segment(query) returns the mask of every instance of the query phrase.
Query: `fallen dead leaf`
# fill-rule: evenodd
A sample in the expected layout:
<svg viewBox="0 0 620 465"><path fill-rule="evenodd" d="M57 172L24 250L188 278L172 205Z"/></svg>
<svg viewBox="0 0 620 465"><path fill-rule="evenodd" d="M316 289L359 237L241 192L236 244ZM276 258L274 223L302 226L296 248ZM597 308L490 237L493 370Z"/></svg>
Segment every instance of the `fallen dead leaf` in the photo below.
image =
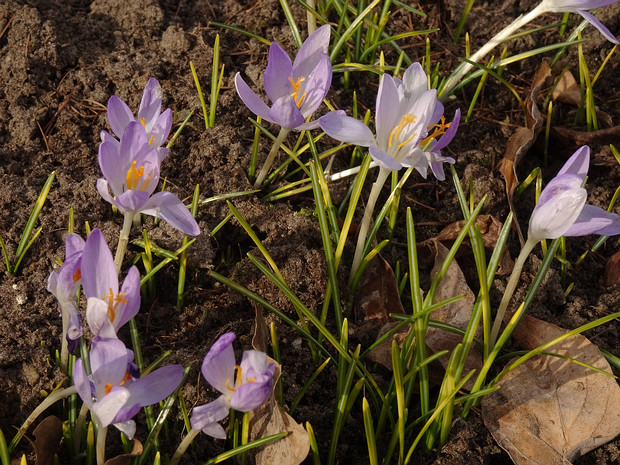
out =
<svg viewBox="0 0 620 465"><path fill-rule="evenodd" d="M604 275L604 286L612 286L620 284L620 252L617 252L609 258L606 263Z"/></svg>
<svg viewBox="0 0 620 465"><path fill-rule="evenodd" d="M552 94L552 99L558 101L578 106L581 102L581 89L579 85L576 81L572 73L567 69L561 76Z"/></svg>
<svg viewBox="0 0 620 465"><path fill-rule="evenodd" d="M128 465L132 460L134 458L141 455L143 451L143 447L140 441L133 439L133 447L131 452L126 454L122 454L106 461L104 465Z"/></svg>
<svg viewBox="0 0 620 465"><path fill-rule="evenodd" d="M34 465L50 465L54 463L54 455L55 455L62 438L62 421L55 416L49 416L44 419L41 422L33 432L33 436L35 437L34 445L36 460Z"/></svg>
<svg viewBox="0 0 620 465"><path fill-rule="evenodd" d="M500 446L506 450L516 465L567 465L580 456L616 437L620 432L620 387L615 379L578 364L553 356L541 355L531 359L509 372L500 382L500 389L484 397L482 403L482 413L485 424ZM567 332L557 326L525 315L512 337L525 349L533 349ZM596 346L583 336L575 335L552 347L548 351L575 359L611 373L610 367Z"/></svg>
<svg viewBox="0 0 620 465"><path fill-rule="evenodd" d="M596 131L590 131L590 132L571 129L560 127L554 127L552 130L555 136L566 139L573 140L576 145L586 145L594 143L603 144L617 143L618 138L620 138L620 125L605 129L601 129Z"/></svg>

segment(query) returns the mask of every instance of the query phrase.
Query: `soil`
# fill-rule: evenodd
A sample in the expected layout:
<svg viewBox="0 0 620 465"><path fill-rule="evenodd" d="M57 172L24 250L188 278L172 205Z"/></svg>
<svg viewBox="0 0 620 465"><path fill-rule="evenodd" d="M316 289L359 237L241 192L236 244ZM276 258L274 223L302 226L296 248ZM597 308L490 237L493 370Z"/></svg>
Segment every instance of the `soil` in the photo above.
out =
<svg viewBox="0 0 620 465"><path fill-rule="evenodd" d="M107 128L105 104L114 93L136 110L146 81L155 76L163 86L164 106L174 108L177 125L190 110L195 113L162 165L168 189L187 202L198 183L202 198L251 189L247 176L253 135L250 113L234 92L233 76L240 71L255 89L261 88L268 46L238 33L209 26L211 20L233 25L277 42L292 54L295 46L278 0L193 1L189 0L4 0L0 6L0 231L11 258L45 179L55 170L56 177L37 224L42 231L26 255L16 276L4 274L0 280L0 427L8 438L63 377L53 361L61 336L60 318L54 297L46 291L47 276L63 256L70 209L74 211L76 232L85 235L85 224L101 229L113 247L123 220L99 196L94 185L100 174L97 158L100 131ZM215 398L199 375L200 362L215 339L224 332L236 331L239 348L250 349L255 308L250 301L213 280L207 273L212 269L256 293L282 311L294 315L290 302L247 260L246 253L260 254L239 224L230 221L212 237L208 234L230 213L225 201L202 205L196 217L203 232L189 251L184 307L176 310L177 267L170 265L156 275L156 299L145 303L137 319L146 361L152 361L165 350L172 350L169 363L194 364L183 393L189 407ZM310 191L282 201L266 202L257 193L232 200L266 246L293 291L310 309L320 311L328 275ZM510 134L525 122L516 99L501 83L489 77L470 120L462 125L446 153L456 159L456 170L466 188L472 180L476 199L489 194L483 212L504 221L508 211L503 179L497 169ZM615 238L576 265L577 259L596 242L596 237L567 239L568 281L575 285L565 298L556 263L530 314L570 329L619 309L620 287L603 285L606 261L619 249ZM451 43L465 0L439 0L413 4L428 15L422 18L393 5L393 20L387 25L391 33L439 27L430 37L432 63L440 62L442 76L457 65L465 42ZM414 176L405 186L400 208L412 207L418 242L433 237L445 226L461 218L453 184ZM510 458L498 447L475 411L466 421L458 420L444 450L417 456L414 463L455 464L510 464ZM327 450L333 417L335 372L326 369L293 413L296 421L312 423L321 450ZM277 325L281 343L285 400L290 404L317 365L292 329L270 317ZM467 25L473 50L536 2L504 0L497 2L476 2ZM591 144L593 159L588 181L589 203L606 208L620 180L620 168L606 144L620 142L617 137ZM189 65L192 61L204 88L208 89L216 33L221 37L221 62L226 66L214 129L206 130ZM521 179L539 165L548 181L577 146L574 140L551 136L548 167L542 164L543 137L530 150L517 171ZM620 60L610 59L595 87L596 103L615 125L620 124ZM339 442L339 463L367 463L361 408L356 408ZM524 97L541 60L536 56L509 66L502 75ZM612 46L590 26L583 49L591 74L597 70ZM171 251L179 247L184 236L166 224L145 220L151 240ZM620 324L614 322L586 333L593 343L619 356ZM362 107L374 109L377 78L353 72L352 86ZM556 27L511 41L510 54L558 42ZM577 460L580 465L620 463L620 440L615 440ZM224 449L220 442L200 437L184 463L200 463ZM389 264L406 263L404 226L396 228L391 246L383 252ZM342 75L335 75L329 99L341 108L349 109L353 91L343 90ZM446 105L447 116L459 107L466 113L476 86L471 83ZM597 16L611 31L620 32L619 3L600 10ZM517 214L525 231L535 195L530 187L517 204ZM571 126L574 121L574 107L559 104L553 111L553 126ZM408 39L402 44L413 61L424 57L426 35ZM518 296L522 296L540 261L535 256L528 264ZM334 202L341 202L348 180L333 184ZM305 12L296 3L291 9L302 30L305 25ZM564 59L578 77L575 46ZM499 277L492 298L499 302L506 277ZM346 167L350 153L345 151L336 158L335 169ZM560 15L545 15L533 27L558 22ZM520 246L515 233L510 238L509 253L515 258ZM467 277L475 275L466 256L461 262ZM394 63L397 56L385 47L386 62ZM169 435L182 438L182 422ZM17 452L33 454L25 440ZM131 246L125 265L140 249ZM264 141L260 152L263 160L270 146Z"/></svg>

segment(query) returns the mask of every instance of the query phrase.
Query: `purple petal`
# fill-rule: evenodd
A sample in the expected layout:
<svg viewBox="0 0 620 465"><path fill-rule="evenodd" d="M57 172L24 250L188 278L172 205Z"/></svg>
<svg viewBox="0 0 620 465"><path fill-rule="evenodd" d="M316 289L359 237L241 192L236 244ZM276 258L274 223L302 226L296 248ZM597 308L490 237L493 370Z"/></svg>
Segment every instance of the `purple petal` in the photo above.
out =
<svg viewBox="0 0 620 465"><path fill-rule="evenodd" d="M138 112L138 121L143 124L147 132L150 133L161 112L163 93L159 82L154 78L150 78L145 87Z"/></svg>
<svg viewBox="0 0 620 465"><path fill-rule="evenodd" d="M80 253L84 250L85 242L78 234L72 233L66 236L65 243L65 255L67 258L77 253Z"/></svg>
<svg viewBox="0 0 620 465"><path fill-rule="evenodd" d="M143 151L148 149L148 137L145 129L139 122L130 122L127 126L120 140L119 154L123 164L123 173L126 173L131 164L131 162L137 158Z"/></svg>
<svg viewBox="0 0 620 465"><path fill-rule="evenodd" d="M376 146L375 138L372 132L366 124L354 118L345 115L344 111L340 110L338 111L332 111L323 116L318 120L321 127L324 132L331 137L342 142L350 143L364 147Z"/></svg>
<svg viewBox="0 0 620 465"><path fill-rule="evenodd" d="M112 424L120 410L121 410L129 398L130 395L129 390L121 386L114 386L111 390L96 402L94 404L90 410L97 418L103 427L106 427Z"/></svg>
<svg viewBox="0 0 620 465"><path fill-rule="evenodd" d="M303 90L305 96L300 107L300 111L305 118L313 114L320 105L325 97L331 85L332 75L332 67L331 62L328 56L324 55L321 59L316 67L307 79L307 82L303 82L300 91Z"/></svg>
<svg viewBox="0 0 620 465"><path fill-rule="evenodd" d="M115 203L121 212L139 211L146 207L147 202L151 196L149 192L145 191L133 190L129 190L116 197Z"/></svg>
<svg viewBox="0 0 620 465"><path fill-rule="evenodd" d="M116 422L115 421L114 426L118 429L130 440L132 440L135 434L136 429L136 425L134 421L130 420L129 421L121 422Z"/></svg>
<svg viewBox="0 0 620 465"><path fill-rule="evenodd" d="M428 89L428 78L421 65L416 62L407 68L403 75L402 82L403 97L407 99L415 99Z"/></svg>
<svg viewBox="0 0 620 465"><path fill-rule="evenodd" d="M140 274L136 266L132 266L129 270L121 288L121 293L126 303L119 304L117 308L115 321L113 323L117 331L126 323L138 313L140 306Z"/></svg>
<svg viewBox="0 0 620 465"><path fill-rule="evenodd" d="M620 234L620 217L615 214L598 207L590 205L585 205L581 212L576 220L564 235L567 236L582 236L592 234L596 234L610 236Z"/></svg>
<svg viewBox="0 0 620 465"><path fill-rule="evenodd" d="M321 59L323 55L327 53L330 39L330 26L326 24L318 29L306 39L300 48L293 63L292 77L296 81L301 77L307 77L317 65Z"/></svg>
<svg viewBox="0 0 620 465"><path fill-rule="evenodd" d="M539 198L537 207L543 205L548 201L558 195L560 192L574 190L576 191L581 189L585 194L585 190L581 188L583 181L578 175L570 173L566 173L564 174L559 174L551 180L543 190Z"/></svg>
<svg viewBox="0 0 620 465"><path fill-rule="evenodd" d="M565 234L578 217L585 204L586 198L586 193L585 189L580 188L561 191L557 194L550 198L544 203L540 203L535 207L529 222L528 239L532 239L537 242L546 239L555 239Z"/></svg>
<svg viewBox="0 0 620 465"><path fill-rule="evenodd" d="M288 80L292 73L292 64L289 56L276 42L272 42L269 51L268 64L264 76L264 88L267 95L273 103L280 97L291 93L291 84Z"/></svg>
<svg viewBox="0 0 620 465"><path fill-rule="evenodd" d="M267 355L264 352L255 350L248 350L243 352L242 360L240 364L243 376L243 383L246 383L251 377L258 381L263 381L265 379L273 376L275 369L275 365L269 362Z"/></svg>
<svg viewBox="0 0 620 465"><path fill-rule="evenodd" d="M305 119L292 96L286 95L276 100L269 111L269 119L284 128L290 129L294 129L303 124Z"/></svg>
<svg viewBox="0 0 620 465"><path fill-rule="evenodd" d="M397 171L401 169L403 165L392 157L377 147L371 146L369 148L369 152L374 161L381 167L393 171Z"/></svg>
<svg viewBox="0 0 620 465"><path fill-rule="evenodd" d="M81 263L82 285L86 298L93 297L102 298L110 294L118 295L118 277L111 252L103 235L99 229L94 229L86 240Z"/></svg>
<svg viewBox="0 0 620 465"><path fill-rule="evenodd" d="M588 146L582 146L570 157L557 174L556 177L566 174L570 174L578 176L581 180L581 185L585 181L589 168L590 154L590 150Z"/></svg>
<svg viewBox="0 0 620 465"><path fill-rule="evenodd" d="M610 32L608 28L603 25L599 20L595 18L592 14L582 10L576 11L587 21L596 28L604 35L606 39L615 44L620 46L620 41Z"/></svg>
<svg viewBox="0 0 620 465"><path fill-rule="evenodd" d="M231 408L238 411L247 412L251 411L257 408L265 402L269 396L271 392L274 380L270 379L264 382L255 382L241 385L236 390L231 399Z"/></svg>
<svg viewBox="0 0 620 465"><path fill-rule="evenodd" d="M109 203L113 205L118 206L115 199L110 193L110 186L107 180L102 178L98 178L96 186L97 190L103 199Z"/></svg>
<svg viewBox="0 0 620 465"><path fill-rule="evenodd" d="M152 138L153 138L150 142L150 146L155 148L159 148L163 144L164 144L169 135L170 131L172 127L173 118L173 114L171 109L166 109L157 119L149 133ZM160 163L162 160L160 158Z"/></svg>
<svg viewBox="0 0 620 465"><path fill-rule="evenodd" d="M392 77L384 73L381 79L379 89L377 94L375 120L377 138L377 145L387 151L390 135L394 129L398 126L403 115L399 113L400 103L397 87Z"/></svg>
<svg viewBox="0 0 620 465"><path fill-rule="evenodd" d="M126 178L126 164L118 152L120 145L106 141L99 145L98 158L100 168L104 177L108 182L114 195L119 195L123 192L123 188Z"/></svg>
<svg viewBox="0 0 620 465"><path fill-rule="evenodd" d="M128 357L128 352L125 346L119 339L113 338L105 338L95 337L92 342L89 354L92 372L92 379L95 385L98 400L101 400L105 395L104 389L106 384L110 384L113 386L119 385L123 380L127 371Z"/></svg>
<svg viewBox="0 0 620 465"><path fill-rule="evenodd" d="M87 301L86 317L87 323L92 334L100 338L110 339L116 337L116 330L109 318L108 311L108 303L96 297L89 297Z"/></svg>
<svg viewBox="0 0 620 465"><path fill-rule="evenodd" d="M235 74L235 85L238 95L251 112L265 120L271 122L273 122L269 115L269 108L250 88L241 77L240 73Z"/></svg>
<svg viewBox="0 0 620 465"><path fill-rule="evenodd" d="M175 195L166 191L155 193L142 207L141 210L142 213L160 218L166 221L172 226L187 235L196 236L200 234L200 230L198 225L188 209Z"/></svg>
<svg viewBox="0 0 620 465"><path fill-rule="evenodd" d="M214 401L204 405L196 407L192 410L190 421L191 427L194 431L199 429L211 436L220 439L225 439L226 435L222 427L217 422L222 420L228 416L229 412L229 407L225 396L221 396Z"/></svg>
<svg viewBox="0 0 620 465"><path fill-rule="evenodd" d="M231 391L227 388L227 382L232 388L234 385L234 379L236 363L232 343L236 337L234 333L230 332L219 337L208 352L203 361L201 371L207 382L221 393L226 394Z"/></svg>
<svg viewBox="0 0 620 465"><path fill-rule="evenodd" d="M112 96L108 101L107 110L107 116L110 127L115 135L119 138L122 136L125 129L130 122L135 121L133 113L127 105L121 99L116 96Z"/></svg>
<svg viewBox="0 0 620 465"><path fill-rule="evenodd" d="M83 333L81 323L81 317L76 305L72 304L68 304L62 309L68 313L68 325L66 334L66 338L69 343L76 341Z"/></svg>
<svg viewBox="0 0 620 465"><path fill-rule="evenodd" d="M92 386L85 371L81 358L79 358L75 363L73 370L73 382L80 397L85 404L91 409L93 404Z"/></svg>
<svg viewBox="0 0 620 465"><path fill-rule="evenodd" d="M154 404L168 397L179 385L183 376L183 367L180 365L169 365L158 369L134 381L128 388L130 392L131 396L127 402L127 405L137 405L142 407ZM118 421L124 421L119 418Z"/></svg>
<svg viewBox="0 0 620 465"><path fill-rule="evenodd" d="M445 147L451 142L457 131L459 126L460 120L460 109L456 109L454 117L449 127L433 147L433 152L438 152Z"/></svg>

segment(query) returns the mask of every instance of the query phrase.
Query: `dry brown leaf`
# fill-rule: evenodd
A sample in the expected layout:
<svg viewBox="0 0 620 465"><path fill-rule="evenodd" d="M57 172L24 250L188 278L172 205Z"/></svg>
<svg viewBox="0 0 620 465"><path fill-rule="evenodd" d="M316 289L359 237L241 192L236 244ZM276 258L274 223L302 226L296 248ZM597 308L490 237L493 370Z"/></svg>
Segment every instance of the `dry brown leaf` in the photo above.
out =
<svg viewBox="0 0 620 465"><path fill-rule="evenodd" d="M527 151L531 148L541 131L543 126L544 121L537 106L536 102L540 89L551 77L551 70L546 62L542 63L535 76L530 90L525 100L527 115L526 127L518 127L508 141L504 156L499 165L499 170L506 180L506 190L508 201L510 208L513 213L513 223L518 232L521 243L525 242L521 231L514 211L513 200L514 191L519 182L516 173L516 169L519 163Z"/></svg>
<svg viewBox="0 0 620 465"><path fill-rule="evenodd" d="M431 319L447 323L464 330L466 329L471 318L473 306L475 302L475 296L467 284L464 276L457 262L452 261L438 288L434 301L436 303L456 296L463 295L459 300L436 310L431 313ZM452 351L462 340L462 336L447 331L429 327L426 336L426 345L434 352L445 350ZM479 371L482 366L482 356L477 346L472 346L467 359L464 372L466 373L473 369ZM435 242L436 252L435 266L431 272L431 278L439 271L446 259L449 250L438 241ZM438 360L446 367L450 356L446 355ZM483 334L479 327L476 334L479 338ZM464 386L469 389L473 383L472 379L471 384Z"/></svg>
<svg viewBox="0 0 620 465"><path fill-rule="evenodd" d="M579 106L581 102L581 88L570 71L566 70L562 75L552 94L552 99L565 103Z"/></svg>
<svg viewBox="0 0 620 465"><path fill-rule="evenodd" d="M62 422L55 416L49 416L42 420L35 430L33 431L33 435L35 438L34 445L36 460L34 465L51 465L54 461L54 456L62 438Z"/></svg>
<svg viewBox="0 0 620 465"><path fill-rule="evenodd" d="M500 382L500 389L484 397L482 403L483 421L500 446L506 450L517 465L566 465L576 458L616 437L620 432L620 387L615 379L578 364L552 356L542 355L531 359L508 373ZM611 373L610 367L596 346L583 336L574 335L553 347L548 351L578 360ZM525 315L521 321L513 336L525 349L532 349L565 333L563 328Z"/></svg>
<svg viewBox="0 0 620 465"><path fill-rule="evenodd" d="M611 286L615 285L620 284L620 252L617 252L607 260L605 268L604 277L604 282L605 286Z"/></svg>
<svg viewBox="0 0 620 465"><path fill-rule="evenodd" d="M140 441L134 438L133 443L133 447L131 452L126 454L122 454L106 461L104 465L126 465L130 463L132 459L136 457L141 455L143 451L143 447Z"/></svg>
<svg viewBox="0 0 620 465"><path fill-rule="evenodd" d="M554 127L553 130L554 135L564 139L573 140L576 145L585 145L594 143L603 144L617 143L618 138L620 138L620 125L612 127L589 132L559 127Z"/></svg>
<svg viewBox="0 0 620 465"><path fill-rule="evenodd" d="M285 437L260 448L256 454L255 461L256 465L270 465L274 464L285 465L298 465L304 461L308 454L310 447L308 434L302 425L298 424L277 402L274 394L276 385L279 380L281 372L281 365L269 357L269 362L276 365L274 376L274 388L267 402L250 413L249 428L249 436L251 441L286 431L290 434Z"/></svg>

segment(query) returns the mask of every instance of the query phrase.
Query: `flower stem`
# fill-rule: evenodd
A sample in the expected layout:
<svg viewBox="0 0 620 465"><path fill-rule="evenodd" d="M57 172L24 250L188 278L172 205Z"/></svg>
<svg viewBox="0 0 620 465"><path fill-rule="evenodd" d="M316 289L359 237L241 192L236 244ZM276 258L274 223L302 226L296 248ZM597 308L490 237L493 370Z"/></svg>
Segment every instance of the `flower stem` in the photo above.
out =
<svg viewBox="0 0 620 465"><path fill-rule="evenodd" d="M94 418L97 427L96 450L97 465L105 465L105 446L108 427L104 427L97 421L95 416L93 414L93 420Z"/></svg>
<svg viewBox="0 0 620 465"><path fill-rule="evenodd" d="M349 282L350 284L363 259L363 254L365 247L366 240L372 221L372 217L375 205L382 188L391 170L381 167L376 180L373 184L369 196L360 228L356 249L350 274Z"/></svg>
<svg viewBox="0 0 620 465"><path fill-rule="evenodd" d="M121 231L119 237L116 253L114 261L117 273L120 273L122 264L129 240L129 236L133 222L134 214L136 212L128 211L124 213L123 227Z"/></svg>
<svg viewBox="0 0 620 465"><path fill-rule="evenodd" d="M519 29L535 19L537 17L546 12L546 7L540 4L526 14L518 17L510 24L502 30L485 44L473 55L469 59L470 62L477 63L498 45ZM460 64L448 79L440 94L443 99L450 95L450 91L457 85L474 66L472 63L466 62Z"/></svg>
<svg viewBox="0 0 620 465"><path fill-rule="evenodd" d="M67 333L69 322L69 312L65 308L61 308L62 325L61 342L61 350L60 359L61 369L63 373L68 374L68 365L69 355L68 348Z"/></svg>
<svg viewBox="0 0 620 465"><path fill-rule="evenodd" d="M495 344L506 310L518 283L524 263L527 258L537 243L537 241L528 238L521 251L516 261L512 272L506 287L502 300L498 309L494 323L491 331L489 345L492 348Z"/></svg>
<svg viewBox="0 0 620 465"><path fill-rule="evenodd" d="M309 11L307 11L308 35L311 35L316 29L316 19L314 15ZM307 0L307 3L310 8L315 9L316 9L316 1L314 0Z"/></svg>
<svg viewBox="0 0 620 465"><path fill-rule="evenodd" d="M290 130L285 128L281 128L279 133L275 140L273 145L263 166L256 179L254 186L256 188L260 188L270 169L274 161L278 151L283 142Z"/></svg>
<svg viewBox="0 0 620 465"><path fill-rule="evenodd" d="M200 432L202 430L197 430L191 429L188 433L183 440L179 445L172 458L169 465L177 465L183 455L186 451L189 446L195 438Z"/></svg>

